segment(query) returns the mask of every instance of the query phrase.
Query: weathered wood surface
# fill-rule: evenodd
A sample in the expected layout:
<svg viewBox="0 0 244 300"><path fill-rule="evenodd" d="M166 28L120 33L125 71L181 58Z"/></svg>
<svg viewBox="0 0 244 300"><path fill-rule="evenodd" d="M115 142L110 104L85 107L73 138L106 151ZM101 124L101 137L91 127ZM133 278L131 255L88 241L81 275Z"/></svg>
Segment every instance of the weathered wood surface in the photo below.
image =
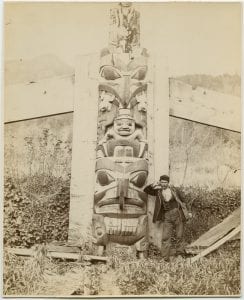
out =
<svg viewBox="0 0 244 300"><path fill-rule="evenodd" d="M10 122L69 112L74 111L74 92L75 94L74 74L62 77L54 77L37 81L33 83L28 83L10 84L5 87L4 96L5 101L4 114L4 122ZM170 97L169 106L169 112L170 116L186 119L239 132L241 127L241 99L237 97L213 91L199 87L195 87L175 79L170 79L169 90ZM162 87L164 79L162 77Z"/></svg>
<svg viewBox="0 0 244 300"><path fill-rule="evenodd" d="M4 122L10 122L40 117L69 112L73 111L74 93L74 75L70 75L66 76L46 78L36 82L26 83L12 84L5 86L4 93Z"/></svg>
<svg viewBox="0 0 244 300"><path fill-rule="evenodd" d="M80 253L80 249L79 247L58 245L57 245L50 244L46 246L47 251L54 252L73 253Z"/></svg>
<svg viewBox="0 0 244 300"><path fill-rule="evenodd" d="M69 243L75 245L80 243L80 237L87 233L92 219L95 175L96 143L97 136L98 92L98 84L97 80L98 76L99 54L95 53L94 55L82 56L77 57L75 76L76 81L75 88L74 113L73 118L73 129L72 152L71 175L70 198L69 229Z"/></svg>
<svg viewBox="0 0 244 300"><path fill-rule="evenodd" d="M186 252L189 253L198 253L202 250L201 249L209 247L227 234L232 230L236 228L240 223L241 212L240 208L237 208L231 215L226 218L220 223L205 233L198 239L186 247ZM233 238L239 235L236 234Z"/></svg>
<svg viewBox="0 0 244 300"><path fill-rule="evenodd" d="M217 92L200 87L194 87L181 81L174 79L170 79L170 115L173 116L198 122L235 131L240 132L241 130L241 100L239 97Z"/></svg>
<svg viewBox="0 0 244 300"><path fill-rule="evenodd" d="M102 261L106 262L110 259L107 257L98 256L90 255L83 255L82 258L83 260L90 261Z"/></svg>
<svg viewBox="0 0 244 300"><path fill-rule="evenodd" d="M47 248L47 252L46 257L59 258L72 260L76 260L95 261L108 262L108 257L97 256L91 255L82 255L82 253L81 252L77 253L73 252L68 252L68 249L66 249L66 252L54 251L48 251L48 246ZM7 252L13 254L21 256L34 256L36 252L34 249L14 248L6 248ZM69 250L72 251L72 249Z"/></svg>
<svg viewBox="0 0 244 300"><path fill-rule="evenodd" d="M190 259L191 264L192 263L196 262L196 261L210 253L218 248L233 237L240 232L241 228L239 224L238 226L221 239L206 249L202 251L197 255L194 257Z"/></svg>
<svg viewBox="0 0 244 300"><path fill-rule="evenodd" d="M47 252L47 257L58 258L72 260L79 260L81 259L81 255L78 253L70 253L64 252L66 253L58 252Z"/></svg>
<svg viewBox="0 0 244 300"><path fill-rule="evenodd" d="M6 250L8 253L22 256L33 256L35 252L33 249L29 249L17 248L7 248Z"/></svg>
<svg viewBox="0 0 244 300"><path fill-rule="evenodd" d="M155 176L154 180L158 180L162 174L169 174L169 110L169 69L168 64L166 58L159 57L155 60L154 79L153 88L154 86L154 109L153 113L154 125L154 168Z"/></svg>

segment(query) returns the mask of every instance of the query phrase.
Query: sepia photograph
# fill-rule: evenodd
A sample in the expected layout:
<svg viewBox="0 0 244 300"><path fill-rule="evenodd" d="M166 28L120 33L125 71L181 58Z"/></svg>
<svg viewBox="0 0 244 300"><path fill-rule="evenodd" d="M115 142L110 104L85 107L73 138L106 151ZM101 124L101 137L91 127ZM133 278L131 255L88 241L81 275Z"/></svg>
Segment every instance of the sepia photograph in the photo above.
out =
<svg viewBox="0 0 244 300"><path fill-rule="evenodd" d="M3 192L3 253L2 257L3 297L64 297L68 298L137 297L241 297L240 268L241 210L241 64L242 4L238 2L40 2L6 1L3 5L3 129L4 141Z"/></svg>

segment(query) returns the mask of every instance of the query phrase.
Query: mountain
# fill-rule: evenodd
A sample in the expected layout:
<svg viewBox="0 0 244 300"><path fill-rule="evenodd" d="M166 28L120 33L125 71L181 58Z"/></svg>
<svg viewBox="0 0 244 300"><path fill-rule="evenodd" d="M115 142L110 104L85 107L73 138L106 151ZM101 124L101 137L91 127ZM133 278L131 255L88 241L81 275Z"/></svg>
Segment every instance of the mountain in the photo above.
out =
<svg viewBox="0 0 244 300"><path fill-rule="evenodd" d="M5 62L5 85L11 84L22 83L33 82L46 78L57 76L62 76L74 74L74 69L56 56L52 54L47 54L27 60L22 59L16 60L10 60Z"/></svg>
<svg viewBox="0 0 244 300"><path fill-rule="evenodd" d="M233 75L225 74L217 76L214 76L202 74L196 74L192 75L186 75L178 77L175 78L191 85L195 87L199 86L208 89L227 94L231 94L231 95L240 97L241 93L241 78L238 74Z"/></svg>

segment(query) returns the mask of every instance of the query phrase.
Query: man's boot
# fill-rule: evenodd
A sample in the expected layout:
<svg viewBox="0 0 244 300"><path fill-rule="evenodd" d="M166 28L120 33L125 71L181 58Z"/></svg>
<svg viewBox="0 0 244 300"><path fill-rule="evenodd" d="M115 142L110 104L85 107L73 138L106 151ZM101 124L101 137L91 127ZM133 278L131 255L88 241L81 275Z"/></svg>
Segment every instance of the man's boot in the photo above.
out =
<svg viewBox="0 0 244 300"><path fill-rule="evenodd" d="M162 242L161 251L161 256L163 257L164 261L169 262L170 260L170 250L171 246L170 248L171 244L170 241L166 240L168 241L164 241Z"/></svg>
<svg viewBox="0 0 244 300"><path fill-rule="evenodd" d="M184 242L183 244L182 240L177 240L176 243L176 256L178 255L182 255L184 256L186 254Z"/></svg>

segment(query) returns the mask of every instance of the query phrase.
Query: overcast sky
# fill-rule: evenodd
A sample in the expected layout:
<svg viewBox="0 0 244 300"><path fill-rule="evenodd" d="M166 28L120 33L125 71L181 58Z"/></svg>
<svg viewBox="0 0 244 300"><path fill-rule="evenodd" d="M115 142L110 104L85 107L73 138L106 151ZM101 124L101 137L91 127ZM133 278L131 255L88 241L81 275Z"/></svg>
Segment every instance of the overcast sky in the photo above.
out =
<svg viewBox="0 0 244 300"><path fill-rule="evenodd" d="M236 73L240 74L241 66L241 6L237 3L143 3L136 3L135 7L139 9L141 16L141 45L149 50L154 56L158 55L163 57L172 75L179 75L201 73L213 75L227 73L232 74ZM44 54L54 54L74 67L75 61L75 56L79 54L85 54L98 51L107 45L108 39L109 9L116 4L114 3L10 3L5 3L5 59L28 59Z"/></svg>

